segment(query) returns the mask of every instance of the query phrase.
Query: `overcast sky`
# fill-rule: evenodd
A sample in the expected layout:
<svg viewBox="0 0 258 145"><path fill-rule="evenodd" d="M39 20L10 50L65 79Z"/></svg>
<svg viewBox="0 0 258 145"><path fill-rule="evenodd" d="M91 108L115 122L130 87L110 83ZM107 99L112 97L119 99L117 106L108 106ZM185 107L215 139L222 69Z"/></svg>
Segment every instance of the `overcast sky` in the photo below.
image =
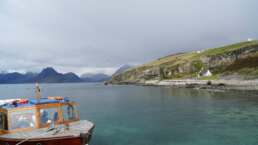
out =
<svg viewBox="0 0 258 145"><path fill-rule="evenodd" d="M0 70L17 71L38 71L44 67L51 66L62 72L74 71L78 74L90 72L100 72L111 73L118 67L124 64L141 64L157 58L177 52L203 49L246 40L250 38L258 39L258 0L0 0Z"/></svg>

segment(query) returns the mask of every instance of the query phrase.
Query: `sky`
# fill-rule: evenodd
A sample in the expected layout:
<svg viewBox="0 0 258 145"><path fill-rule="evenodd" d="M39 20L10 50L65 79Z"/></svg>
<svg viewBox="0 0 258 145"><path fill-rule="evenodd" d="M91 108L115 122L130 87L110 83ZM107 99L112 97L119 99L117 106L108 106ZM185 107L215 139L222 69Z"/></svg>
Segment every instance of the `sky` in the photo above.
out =
<svg viewBox="0 0 258 145"><path fill-rule="evenodd" d="M249 38L258 39L258 0L0 0L0 71L17 71L22 72L31 71L36 72L47 66L51 66L61 72L74 72L78 74L89 73L101 73L112 74L117 68L125 64L138 65L173 53L204 49L247 40Z"/></svg>

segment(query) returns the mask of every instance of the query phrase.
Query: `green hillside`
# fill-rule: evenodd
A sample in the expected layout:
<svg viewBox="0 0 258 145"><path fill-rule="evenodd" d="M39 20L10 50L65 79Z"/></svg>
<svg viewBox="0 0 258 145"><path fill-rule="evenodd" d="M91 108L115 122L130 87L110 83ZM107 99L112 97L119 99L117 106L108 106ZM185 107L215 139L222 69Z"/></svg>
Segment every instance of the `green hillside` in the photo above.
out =
<svg viewBox="0 0 258 145"><path fill-rule="evenodd" d="M180 53L167 56L153 61L135 68L130 69L121 74L112 77L111 83L136 82L143 82L147 80L153 80L176 79L190 79L194 78L201 79L218 79L235 75L237 77L234 79L252 79L258 77L258 41L250 41L233 44L221 47L202 50L184 53ZM209 77L198 77L200 73L209 70L213 75Z"/></svg>

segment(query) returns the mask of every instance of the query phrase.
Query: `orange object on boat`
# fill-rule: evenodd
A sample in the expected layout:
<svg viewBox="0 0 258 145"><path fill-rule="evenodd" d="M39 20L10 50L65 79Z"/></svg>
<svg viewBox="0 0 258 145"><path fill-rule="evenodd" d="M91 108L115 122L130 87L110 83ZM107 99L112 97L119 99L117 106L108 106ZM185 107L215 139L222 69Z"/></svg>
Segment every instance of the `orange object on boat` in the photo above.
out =
<svg viewBox="0 0 258 145"><path fill-rule="evenodd" d="M65 99L61 96L49 96L48 99L55 100L63 100Z"/></svg>

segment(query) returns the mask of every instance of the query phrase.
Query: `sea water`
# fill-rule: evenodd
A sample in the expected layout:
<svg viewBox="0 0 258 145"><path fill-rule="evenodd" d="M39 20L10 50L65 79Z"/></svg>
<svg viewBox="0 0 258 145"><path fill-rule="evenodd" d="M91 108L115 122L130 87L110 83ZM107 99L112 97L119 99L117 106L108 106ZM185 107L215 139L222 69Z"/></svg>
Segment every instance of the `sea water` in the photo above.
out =
<svg viewBox="0 0 258 145"><path fill-rule="evenodd" d="M42 96L69 96L80 104L79 108L81 119L86 119L95 123L96 125L90 145L258 145L258 93L254 91L253 92L241 91L219 91L205 90L183 89L178 89L166 87L136 86L119 86L113 85L105 86L100 83L68 83L64 84L41 84L41 88ZM22 98L34 96L34 84L12 84L10 85L0 85L0 99L22 97Z"/></svg>

